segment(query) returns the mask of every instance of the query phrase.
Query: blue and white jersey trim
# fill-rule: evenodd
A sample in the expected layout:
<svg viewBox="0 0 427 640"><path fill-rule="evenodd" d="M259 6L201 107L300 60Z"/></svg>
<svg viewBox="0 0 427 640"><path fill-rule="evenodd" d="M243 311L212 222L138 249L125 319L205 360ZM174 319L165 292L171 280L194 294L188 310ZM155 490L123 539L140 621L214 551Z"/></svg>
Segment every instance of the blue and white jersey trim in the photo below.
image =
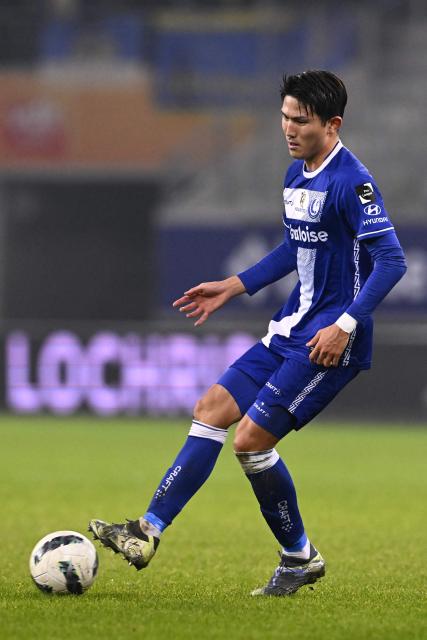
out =
<svg viewBox="0 0 427 640"><path fill-rule="evenodd" d="M299 247L297 251L297 267L300 283L300 296L298 309L290 315L284 317L278 321L274 320L270 321L267 335L262 338L263 344L268 348L272 338L276 333L289 338L292 328L296 326L311 307L314 293L314 279L315 263L317 250Z"/></svg>
<svg viewBox="0 0 427 640"><path fill-rule="evenodd" d="M353 247L354 263L355 270L354 277L354 283L353 298L356 299L360 292L360 245L359 241L355 238ZM349 365L352 347L356 336L357 326L351 333L345 350L342 363L344 367Z"/></svg>
<svg viewBox="0 0 427 640"><path fill-rule="evenodd" d="M374 231L358 234L357 238L359 239L363 237L369 236L371 235L382 234L386 231L390 230L394 230L394 227L392 226L385 228Z"/></svg>
<svg viewBox="0 0 427 640"><path fill-rule="evenodd" d="M333 159L337 154L343 147L343 143L339 140L329 155L325 159L321 165L315 170L310 172L304 169L305 165L304 163L303 169L303 173L304 177L309 179L313 178L319 174Z"/></svg>

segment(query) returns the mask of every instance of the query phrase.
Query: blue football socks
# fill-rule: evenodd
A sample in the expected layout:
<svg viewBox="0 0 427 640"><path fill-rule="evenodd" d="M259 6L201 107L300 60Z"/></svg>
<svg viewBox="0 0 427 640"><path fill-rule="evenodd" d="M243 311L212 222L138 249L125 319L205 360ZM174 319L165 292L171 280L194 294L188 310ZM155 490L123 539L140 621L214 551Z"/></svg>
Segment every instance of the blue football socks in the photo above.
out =
<svg viewBox="0 0 427 640"><path fill-rule="evenodd" d="M302 519L298 508L296 492L290 473L275 449L271 449L260 452L237 452L236 455L251 484L260 505L261 511L267 523L277 540L283 547L285 552L297 553L306 547L307 540Z"/></svg>
<svg viewBox="0 0 427 640"><path fill-rule="evenodd" d="M170 524L176 516L207 479L212 471L226 438L227 430L218 428L193 420L189 435L184 445L175 460L162 479L143 518L147 522L154 526L161 532Z"/></svg>

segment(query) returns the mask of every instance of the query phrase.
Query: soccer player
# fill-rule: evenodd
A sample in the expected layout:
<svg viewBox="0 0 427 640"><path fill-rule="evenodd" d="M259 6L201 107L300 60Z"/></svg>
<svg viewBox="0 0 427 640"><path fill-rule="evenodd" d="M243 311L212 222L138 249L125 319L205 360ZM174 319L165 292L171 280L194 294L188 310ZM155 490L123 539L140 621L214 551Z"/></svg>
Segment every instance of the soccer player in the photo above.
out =
<svg viewBox="0 0 427 640"><path fill-rule="evenodd" d="M252 295L262 288L296 270L299 281L289 298L270 322L267 334L232 365L196 404L190 433L183 447L161 481L144 515L125 524L112 524L93 519L88 527L102 543L122 555L138 569L145 567L154 555L163 532L210 475L231 425L238 423L233 441L236 456L253 489L266 522L282 548L280 563L267 585L254 591L252 595L288 595L325 575L325 561L308 538L298 506L295 488L289 471L275 448L276 444L292 430L299 430L310 421L361 371L370 367L372 342L372 312L406 271L405 259L375 181L363 164L343 145L339 137L347 96L343 82L331 72L315 70L285 77L281 89L283 133L293 162L287 171L284 182L283 242L259 262L245 271L221 281L202 283L188 290L173 304L199 327L232 297L246 293Z"/></svg>

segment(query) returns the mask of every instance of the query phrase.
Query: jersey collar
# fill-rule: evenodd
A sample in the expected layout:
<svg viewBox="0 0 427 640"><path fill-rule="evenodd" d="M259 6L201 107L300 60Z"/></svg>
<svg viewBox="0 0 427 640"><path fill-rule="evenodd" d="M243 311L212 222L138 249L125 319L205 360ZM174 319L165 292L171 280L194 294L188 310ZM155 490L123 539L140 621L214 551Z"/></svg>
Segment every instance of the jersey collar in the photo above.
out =
<svg viewBox="0 0 427 640"><path fill-rule="evenodd" d="M343 147L342 143L339 139L335 146L319 167L315 170L310 172L305 169L305 162L303 165L303 174L305 178L312 178L318 175L332 160Z"/></svg>

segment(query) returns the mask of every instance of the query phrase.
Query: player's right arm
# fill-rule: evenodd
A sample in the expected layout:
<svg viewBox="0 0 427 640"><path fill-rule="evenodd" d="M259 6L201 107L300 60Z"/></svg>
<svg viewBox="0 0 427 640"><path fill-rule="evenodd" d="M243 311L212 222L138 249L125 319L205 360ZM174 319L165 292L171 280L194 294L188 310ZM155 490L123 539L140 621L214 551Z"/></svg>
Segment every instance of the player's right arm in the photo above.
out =
<svg viewBox="0 0 427 640"><path fill-rule="evenodd" d="M291 250L286 229L284 242L274 249L257 263L251 267L240 273L238 275L243 283L248 294L252 295L263 288L282 278L295 270L297 266L295 254Z"/></svg>
<svg viewBox="0 0 427 640"><path fill-rule="evenodd" d="M245 292L245 287L241 279L235 275L221 281L208 282L202 283L184 292L184 296L178 299L173 303L173 307L178 308L180 312L185 312L187 318L198 318L193 325L198 326L204 323L213 312L220 308L232 298Z"/></svg>
<svg viewBox="0 0 427 640"><path fill-rule="evenodd" d="M205 322L212 313L224 305L232 298L246 292L251 295L295 270L296 262L286 240L249 269L222 281L202 283L184 292L184 296L178 299L173 303L173 307L179 308L180 312L185 312L187 318L197 318L194 326L199 326Z"/></svg>

